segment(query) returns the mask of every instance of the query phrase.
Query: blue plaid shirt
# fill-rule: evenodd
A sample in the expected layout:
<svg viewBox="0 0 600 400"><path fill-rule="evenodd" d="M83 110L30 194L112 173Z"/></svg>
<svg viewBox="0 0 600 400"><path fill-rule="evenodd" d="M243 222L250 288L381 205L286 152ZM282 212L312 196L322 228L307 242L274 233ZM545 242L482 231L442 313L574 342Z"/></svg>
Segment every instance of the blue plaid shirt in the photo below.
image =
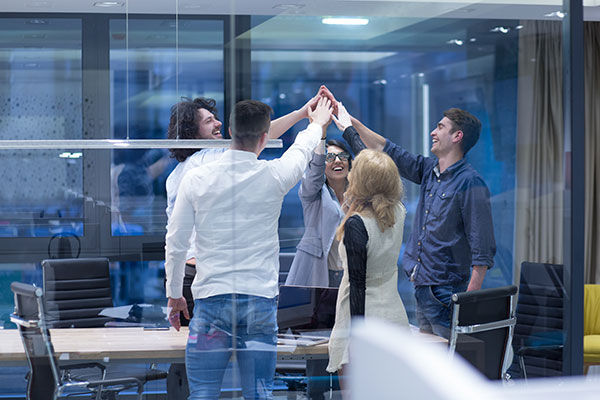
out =
<svg viewBox="0 0 600 400"><path fill-rule="evenodd" d="M402 177L420 185L420 195L412 231L408 240L402 263L405 270L414 282L415 286L434 285L456 285L468 282L470 275L470 269L472 265L492 267L496 249L490 203L490 194L486 184L480 175L463 158L448 168L443 173L439 173L437 159L410 153L387 139L384 151L391 156L397 166Z"/></svg>

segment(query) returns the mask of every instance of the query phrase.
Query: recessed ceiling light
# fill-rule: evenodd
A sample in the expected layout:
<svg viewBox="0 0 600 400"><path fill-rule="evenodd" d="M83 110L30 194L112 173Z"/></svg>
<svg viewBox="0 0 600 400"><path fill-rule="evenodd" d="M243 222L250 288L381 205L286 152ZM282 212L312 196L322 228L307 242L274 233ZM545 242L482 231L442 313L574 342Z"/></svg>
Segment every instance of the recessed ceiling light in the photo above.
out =
<svg viewBox="0 0 600 400"><path fill-rule="evenodd" d="M34 1L32 2L26 3L25 6L30 8L34 8L49 7L53 5L53 3L48 1Z"/></svg>
<svg viewBox="0 0 600 400"><path fill-rule="evenodd" d="M47 20L41 19L32 19L27 21L27 24L38 25L44 25L48 23Z"/></svg>
<svg viewBox="0 0 600 400"><path fill-rule="evenodd" d="M369 20L365 18L323 18L322 21L323 24L336 25L367 25L369 22Z"/></svg>
<svg viewBox="0 0 600 400"><path fill-rule="evenodd" d="M304 4L286 3L288 4L277 4L272 7L273 9L287 11L292 11L297 10L304 7L306 5Z"/></svg>
<svg viewBox="0 0 600 400"><path fill-rule="evenodd" d="M519 30L523 28L523 25L518 25L514 28L517 30Z"/></svg>
<svg viewBox="0 0 600 400"><path fill-rule="evenodd" d="M468 41L472 43L477 41L478 40L474 37L473 37L469 39L470 40Z"/></svg>
<svg viewBox="0 0 600 400"><path fill-rule="evenodd" d="M124 3L123 2L113 1L100 1L102 2L98 2L94 3L94 6L97 7L120 7L124 5Z"/></svg>
<svg viewBox="0 0 600 400"><path fill-rule="evenodd" d="M505 27L501 26L497 26L491 29L490 28L490 32L496 33L500 33L507 34L510 30L510 28Z"/></svg>
<svg viewBox="0 0 600 400"><path fill-rule="evenodd" d="M565 14L564 12L559 10L560 11L556 11L543 15L546 17L551 17L560 18L560 19L564 18Z"/></svg>
<svg viewBox="0 0 600 400"><path fill-rule="evenodd" d="M445 43L450 44L454 44L458 46L462 46L464 44L463 40L457 39L452 39L448 41Z"/></svg>

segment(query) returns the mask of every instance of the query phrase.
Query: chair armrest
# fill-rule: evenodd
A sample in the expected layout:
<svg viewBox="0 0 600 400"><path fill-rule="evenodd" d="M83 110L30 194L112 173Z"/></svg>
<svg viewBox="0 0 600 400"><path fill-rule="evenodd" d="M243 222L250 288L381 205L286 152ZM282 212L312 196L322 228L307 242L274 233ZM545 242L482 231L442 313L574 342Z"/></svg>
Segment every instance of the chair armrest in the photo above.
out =
<svg viewBox="0 0 600 400"><path fill-rule="evenodd" d="M541 356L546 355L549 351L562 350L564 346L556 344L558 345L553 345L531 346L523 346L517 349L515 353L519 356L523 356L527 355L534 356Z"/></svg>

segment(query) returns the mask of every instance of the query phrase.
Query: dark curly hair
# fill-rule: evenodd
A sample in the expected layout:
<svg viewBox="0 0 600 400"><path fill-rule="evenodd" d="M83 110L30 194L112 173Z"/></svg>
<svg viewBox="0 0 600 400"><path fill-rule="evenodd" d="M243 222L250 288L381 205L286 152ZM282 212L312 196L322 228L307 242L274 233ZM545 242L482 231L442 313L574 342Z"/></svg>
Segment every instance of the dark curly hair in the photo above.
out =
<svg viewBox="0 0 600 400"><path fill-rule="evenodd" d="M196 98L192 100L183 96L180 102L174 105L171 109L170 121L167 133L168 139L197 139L199 129L198 110L204 108L217 117L216 100L207 98ZM176 159L177 161L182 162L201 149L181 149L168 149L171 153L171 157Z"/></svg>

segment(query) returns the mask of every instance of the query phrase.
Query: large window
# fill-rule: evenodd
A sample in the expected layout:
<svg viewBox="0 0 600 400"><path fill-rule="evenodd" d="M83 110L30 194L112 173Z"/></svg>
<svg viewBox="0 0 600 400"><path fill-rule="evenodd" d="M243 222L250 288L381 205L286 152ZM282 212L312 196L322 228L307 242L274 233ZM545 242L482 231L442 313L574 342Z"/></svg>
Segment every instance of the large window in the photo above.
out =
<svg viewBox="0 0 600 400"><path fill-rule="evenodd" d="M1 18L0 27L0 140L26 139L82 139L82 19L73 18ZM46 150L8 150L1 153L3 169L0 185L4 188L0 194L0 237L48 237L65 232L81 235L83 231L82 170L82 151Z"/></svg>
<svg viewBox="0 0 600 400"><path fill-rule="evenodd" d="M562 97L569 89L569 82L563 82L563 55L569 48L563 43L565 14L556 1L482 1L478 2L348 1L283 4L268 1L158 2L151 7L144 2L118 2L123 8L71 10L64 1L27 3L22 7L12 0L0 19L0 140L166 139L171 107L183 97L215 98L225 137L229 114L236 101L252 98L272 106L275 119L302 107L324 83L356 119L410 152L433 158L431 132L448 108L457 107L476 115L482 123L481 136L465 158L489 188L493 224L481 228L494 234L496 249L492 268L486 273L483 288L518 283L522 262L565 265L566 282L558 282L568 301L578 298L567 282L574 275L572 248L597 240L596 226L571 226L572 216L584 213L580 200L598 193L595 178L588 179L588 189L578 186L580 175L600 176L596 164L571 166L582 148L570 146L583 134L564 129ZM40 262L45 258L109 256L115 306L136 303L164 304L164 245L166 220L166 179L177 164L166 148L104 149L12 149L5 145L0 149L3 171L0 180L0 325L8 329L13 300L8 287L12 281L41 284ZM401 266L411 232L424 228L414 226L422 187L404 178L406 215L403 245L398 258L398 288L411 322L417 324L414 286ZM290 262L306 230L298 184L284 198L278 229L280 258ZM598 69L594 67L596 21L588 26L586 42L588 87L586 110L594 110L595 77ZM283 149L266 149L260 157L267 160L280 156L309 123L303 119L282 136ZM595 281L597 250L588 248L584 267L590 283ZM595 118L587 118L588 157L594 158ZM598 221L593 200L585 207L588 221ZM342 134L333 123L327 129L328 139L342 139ZM566 325L558 340L570 340L572 325ZM580 314L569 308L567 321L581 322ZM599 19L596 8L588 8L587 18ZM566 372L579 369L569 364L572 357L564 364Z"/></svg>
<svg viewBox="0 0 600 400"><path fill-rule="evenodd" d="M121 139L165 139L170 117L170 108L182 98L206 97L216 99L220 120L224 119L224 20L205 20L145 19L133 18L128 20L127 29L125 19L114 19L110 21L111 119L111 137ZM123 236L164 234L166 223L166 204L165 181L176 163L165 149L142 149L138 150L114 150L112 157L111 180L112 208L119 211L112 213L112 235Z"/></svg>

